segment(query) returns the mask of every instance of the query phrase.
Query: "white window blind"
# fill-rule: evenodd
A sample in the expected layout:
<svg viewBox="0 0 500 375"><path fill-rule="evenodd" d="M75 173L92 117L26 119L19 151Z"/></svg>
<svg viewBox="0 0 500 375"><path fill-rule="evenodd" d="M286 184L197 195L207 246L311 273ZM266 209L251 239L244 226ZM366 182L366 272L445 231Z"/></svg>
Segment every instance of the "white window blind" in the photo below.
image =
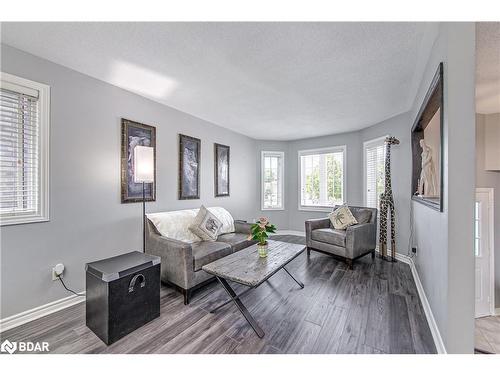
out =
<svg viewBox="0 0 500 375"><path fill-rule="evenodd" d="M385 178L384 173L385 175L385 142L384 144L385 137L365 143L365 201L365 205L368 207L379 208L380 200L380 195L384 190Z"/></svg>
<svg viewBox="0 0 500 375"><path fill-rule="evenodd" d="M299 205L301 209L313 208L326 208L330 209L337 204L341 204L345 202L345 146L318 150L299 151L300 192L300 200Z"/></svg>
<svg viewBox="0 0 500 375"><path fill-rule="evenodd" d="M283 180L284 174L284 152L263 151L261 160L262 180L262 190L261 194L262 198L262 210L280 210L284 208L283 202L284 200L284 184Z"/></svg>
<svg viewBox="0 0 500 375"><path fill-rule="evenodd" d="M0 91L0 218L2 225L47 220L48 216L46 193L47 179L46 161L47 135L47 128L42 129L42 125L48 126L46 114L41 111L47 104L45 85L36 84L44 87L40 90L36 87L27 86L32 82L20 78L2 73Z"/></svg>

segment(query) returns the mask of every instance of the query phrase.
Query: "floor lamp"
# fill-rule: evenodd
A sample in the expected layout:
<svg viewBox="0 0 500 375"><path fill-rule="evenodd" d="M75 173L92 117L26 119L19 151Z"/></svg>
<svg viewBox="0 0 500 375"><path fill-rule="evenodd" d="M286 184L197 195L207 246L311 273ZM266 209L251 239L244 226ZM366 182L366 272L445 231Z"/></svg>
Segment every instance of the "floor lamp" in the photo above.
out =
<svg viewBox="0 0 500 375"><path fill-rule="evenodd" d="M154 182L154 147L139 146L134 147L134 183L142 183L143 197L142 201L143 205L143 252L145 252L146 232L146 226L145 203L146 199L145 194L145 184Z"/></svg>

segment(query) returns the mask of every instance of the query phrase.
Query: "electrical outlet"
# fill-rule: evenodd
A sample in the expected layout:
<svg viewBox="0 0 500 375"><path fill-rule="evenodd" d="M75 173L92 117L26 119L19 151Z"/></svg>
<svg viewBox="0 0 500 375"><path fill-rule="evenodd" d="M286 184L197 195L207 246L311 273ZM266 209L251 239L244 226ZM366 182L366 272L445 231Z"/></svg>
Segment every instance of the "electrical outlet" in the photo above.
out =
<svg viewBox="0 0 500 375"><path fill-rule="evenodd" d="M63 278L64 269L65 269L64 265L61 263L58 264L52 268L52 280L55 281L59 278Z"/></svg>
<svg viewBox="0 0 500 375"><path fill-rule="evenodd" d="M412 253L416 254L417 252L417 248L416 247L412 247Z"/></svg>

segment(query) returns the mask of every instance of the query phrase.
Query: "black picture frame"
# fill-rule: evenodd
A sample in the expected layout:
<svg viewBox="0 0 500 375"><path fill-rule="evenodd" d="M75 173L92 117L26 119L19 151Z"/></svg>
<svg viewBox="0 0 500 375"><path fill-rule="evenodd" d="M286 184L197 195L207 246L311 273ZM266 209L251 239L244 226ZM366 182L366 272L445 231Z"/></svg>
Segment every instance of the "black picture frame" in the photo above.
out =
<svg viewBox="0 0 500 375"><path fill-rule="evenodd" d="M230 146L214 143L214 187L215 197L226 197L230 196Z"/></svg>
<svg viewBox="0 0 500 375"><path fill-rule="evenodd" d="M438 211L443 212L444 192L444 117L445 110L444 105L444 65L442 61L438 67L411 129L412 163L412 190L411 192L412 200ZM416 194L421 171L421 153L419 147L420 140L424 139L424 130L438 109L440 113L439 117L440 121L439 130L440 135L439 166L439 198L426 198Z"/></svg>
<svg viewBox="0 0 500 375"><path fill-rule="evenodd" d="M149 146L154 148L154 182L145 184L146 197L146 201L156 201L156 127L123 118L121 120L121 203L134 203L143 201L142 183L135 183L133 180L134 169L133 158L133 151L136 146Z"/></svg>
<svg viewBox="0 0 500 375"><path fill-rule="evenodd" d="M179 159L178 196L179 200L200 199L200 181L201 155L201 140L197 138L181 134L179 134Z"/></svg>

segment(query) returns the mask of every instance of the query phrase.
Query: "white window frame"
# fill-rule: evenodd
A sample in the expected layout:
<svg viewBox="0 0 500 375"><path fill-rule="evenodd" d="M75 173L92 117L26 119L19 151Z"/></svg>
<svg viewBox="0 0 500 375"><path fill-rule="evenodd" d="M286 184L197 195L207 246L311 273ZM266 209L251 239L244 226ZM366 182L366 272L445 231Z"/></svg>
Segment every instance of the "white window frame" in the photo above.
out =
<svg viewBox="0 0 500 375"><path fill-rule="evenodd" d="M297 161L298 165L298 211L308 211L331 212L334 207L328 206L308 206L302 205L302 179L301 156L305 156L313 154L322 153L332 153L341 151L343 154L343 176L342 185L343 199L344 203L347 202L347 145L341 145L337 146L327 147L322 148L303 150L298 150L298 157Z"/></svg>
<svg viewBox="0 0 500 375"><path fill-rule="evenodd" d="M49 221L49 148L50 122L50 86L37 82L6 73L0 71L0 87L4 87L21 86L27 89L26 91L37 90L39 99L38 103L39 113L39 135L38 139L39 155L39 203L38 212L35 214L0 216L0 226L41 222Z"/></svg>
<svg viewBox="0 0 500 375"><path fill-rule="evenodd" d="M385 136L380 137L363 142L363 203L367 208L367 176L366 161L367 163L366 156L366 151L369 146L380 142L385 140L389 135L385 135Z"/></svg>
<svg viewBox="0 0 500 375"><path fill-rule="evenodd" d="M281 211L285 210L285 197L284 193L285 191L284 187L285 183L285 167L284 169L285 161L285 156L283 151L261 151L261 211ZM264 208L264 179L265 181L264 174L264 158L267 156L277 156L281 158L280 170L281 180L281 206L274 208Z"/></svg>

